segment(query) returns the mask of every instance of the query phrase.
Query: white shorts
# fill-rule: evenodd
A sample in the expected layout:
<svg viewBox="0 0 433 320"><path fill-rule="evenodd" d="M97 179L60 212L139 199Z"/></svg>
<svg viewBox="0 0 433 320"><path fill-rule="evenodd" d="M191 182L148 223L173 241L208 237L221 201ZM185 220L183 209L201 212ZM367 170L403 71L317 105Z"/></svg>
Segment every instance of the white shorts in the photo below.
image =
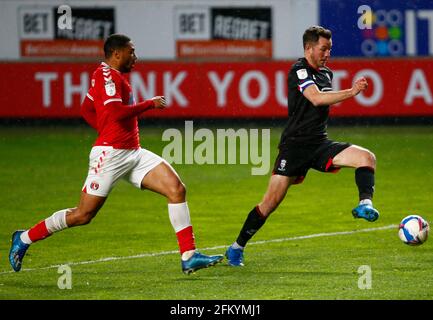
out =
<svg viewBox="0 0 433 320"><path fill-rule="evenodd" d="M124 149L115 149L112 147L100 146L96 146L92 148L89 158L89 168L88 175L82 190L88 194L104 197L108 196L115 183L121 178L125 179L137 188L141 188L141 182L147 173L159 164L166 161L159 156L147 150L141 148L132 150Z"/></svg>

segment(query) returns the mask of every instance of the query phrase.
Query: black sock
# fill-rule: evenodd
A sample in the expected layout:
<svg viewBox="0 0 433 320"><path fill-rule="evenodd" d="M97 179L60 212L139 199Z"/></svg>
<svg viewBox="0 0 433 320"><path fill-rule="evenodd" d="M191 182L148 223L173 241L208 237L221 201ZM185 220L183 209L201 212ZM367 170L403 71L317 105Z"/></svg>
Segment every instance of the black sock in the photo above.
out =
<svg viewBox="0 0 433 320"><path fill-rule="evenodd" d="M260 228L262 227L266 220L266 218L262 217L257 207L255 207L249 214L244 224L236 241L240 246L245 247L247 243Z"/></svg>
<svg viewBox="0 0 433 320"><path fill-rule="evenodd" d="M356 169L355 174L355 180L358 187L359 193L359 200L370 199L370 201L373 197L374 189L375 182L374 169L373 169L369 167L361 167Z"/></svg>

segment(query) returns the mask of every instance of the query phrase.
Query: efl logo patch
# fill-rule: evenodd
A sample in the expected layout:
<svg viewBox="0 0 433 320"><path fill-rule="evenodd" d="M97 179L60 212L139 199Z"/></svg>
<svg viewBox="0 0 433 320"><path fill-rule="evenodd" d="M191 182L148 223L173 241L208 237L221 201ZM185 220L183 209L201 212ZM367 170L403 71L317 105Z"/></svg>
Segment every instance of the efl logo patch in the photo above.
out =
<svg viewBox="0 0 433 320"><path fill-rule="evenodd" d="M96 191L97 190L99 189L99 184L96 182L91 182L90 187L91 189Z"/></svg>
<svg viewBox="0 0 433 320"><path fill-rule="evenodd" d="M307 78L308 74L306 69L301 69L296 72L299 79L302 80Z"/></svg>
<svg viewBox="0 0 433 320"><path fill-rule="evenodd" d="M116 93L116 89L115 85L113 81L110 80L105 83L105 91L108 97L109 96L114 96Z"/></svg>

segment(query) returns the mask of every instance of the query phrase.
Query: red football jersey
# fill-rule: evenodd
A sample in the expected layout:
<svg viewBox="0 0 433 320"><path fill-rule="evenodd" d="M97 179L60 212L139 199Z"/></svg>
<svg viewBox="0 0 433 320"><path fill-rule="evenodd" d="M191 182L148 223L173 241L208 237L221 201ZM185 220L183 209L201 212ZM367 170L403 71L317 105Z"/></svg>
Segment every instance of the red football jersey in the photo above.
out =
<svg viewBox="0 0 433 320"><path fill-rule="evenodd" d="M96 115L96 128L98 132L98 136L94 146L111 146L117 149L136 149L140 147L139 138L138 120L137 115L119 116L119 111L126 106L131 106L131 112L132 107L135 103L131 87L126 78L117 70L112 68L103 61L93 74L91 81L91 86L88 92L87 97L92 100Z"/></svg>

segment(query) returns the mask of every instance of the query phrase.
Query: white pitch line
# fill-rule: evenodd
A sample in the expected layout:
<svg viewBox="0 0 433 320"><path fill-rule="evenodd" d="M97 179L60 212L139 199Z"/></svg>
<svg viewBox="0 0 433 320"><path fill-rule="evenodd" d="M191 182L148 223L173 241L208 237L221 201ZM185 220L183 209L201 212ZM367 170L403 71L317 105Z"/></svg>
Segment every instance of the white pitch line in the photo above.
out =
<svg viewBox="0 0 433 320"><path fill-rule="evenodd" d="M386 226L349 231L345 231L328 233L322 233L300 236L267 240L249 242L247 246L279 242L291 241L315 238L320 237L327 237L343 235L347 235L359 233L368 232L391 229L396 229L399 227L396 225L390 225ZM53 265L45 267L35 268L26 268L21 270L21 272L26 271L35 271L58 268L62 265L69 265L67 266L80 265L93 264L102 262L124 260L159 256L173 254L178 254L179 250L175 250L171 251L165 251L154 253L145 253L136 255L128 256L108 257L95 260L72 262L61 264ZM200 249L201 250L213 250L225 248L228 246L226 244L221 246L217 246ZM5 274L16 273L13 271L1 271L0 275Z"/></svg>

